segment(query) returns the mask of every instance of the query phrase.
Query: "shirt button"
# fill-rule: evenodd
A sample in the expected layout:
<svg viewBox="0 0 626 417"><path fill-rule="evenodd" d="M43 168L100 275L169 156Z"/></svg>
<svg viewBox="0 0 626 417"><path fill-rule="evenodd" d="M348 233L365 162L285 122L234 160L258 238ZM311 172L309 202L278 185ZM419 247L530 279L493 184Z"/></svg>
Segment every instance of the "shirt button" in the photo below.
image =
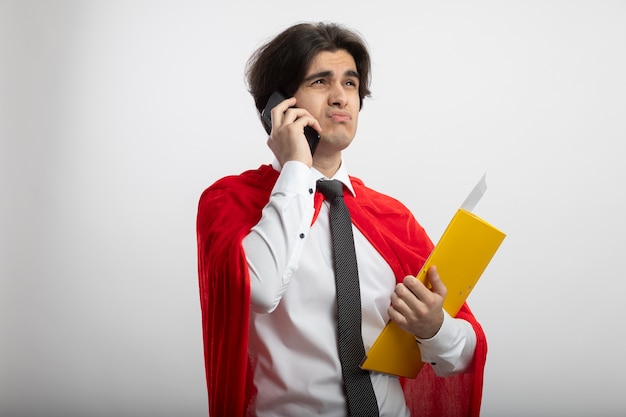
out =
<svg viewBox="0 0 626 417"><path fill-rule="evenodd" d="M305 235L306 234L302 233L298 236L302 239L304 239Z"/></svg>
<svg viewBox="0 0 626 417"><path fill-rule="evenodd" d="M308 189L310 190L308 190L310 194L313 194L314 192L315 191L311 188Z"/></svg>

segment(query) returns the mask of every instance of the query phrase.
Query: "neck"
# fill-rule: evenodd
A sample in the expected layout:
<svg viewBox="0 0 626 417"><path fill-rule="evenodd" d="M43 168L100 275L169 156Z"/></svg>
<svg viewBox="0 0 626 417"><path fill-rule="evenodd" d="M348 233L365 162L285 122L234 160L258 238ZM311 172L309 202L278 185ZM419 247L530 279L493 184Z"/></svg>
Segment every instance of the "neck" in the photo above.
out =
<svg viewBox="0 0 626 417"><path fill-rule="evenodd" d="M333 157L327 158L322 155L317 155L317 152L313 159L313 167L320 171L324 176L328 178L332 178L339 169L341 165L341 154L335 154Z"/></svg>

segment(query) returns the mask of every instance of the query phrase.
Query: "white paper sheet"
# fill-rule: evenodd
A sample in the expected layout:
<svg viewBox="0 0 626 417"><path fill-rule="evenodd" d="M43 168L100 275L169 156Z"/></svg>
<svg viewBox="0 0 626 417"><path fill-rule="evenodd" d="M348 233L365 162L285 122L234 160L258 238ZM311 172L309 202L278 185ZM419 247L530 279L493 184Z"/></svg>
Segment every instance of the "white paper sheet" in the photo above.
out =
<svg viewBox="0 0 626 417"><path fill-rule="evenodd" d="M480 200L487 189L486 178L486 173L485 173L467 197L461 206L462 209L472 212L475 207Z"/></svg>

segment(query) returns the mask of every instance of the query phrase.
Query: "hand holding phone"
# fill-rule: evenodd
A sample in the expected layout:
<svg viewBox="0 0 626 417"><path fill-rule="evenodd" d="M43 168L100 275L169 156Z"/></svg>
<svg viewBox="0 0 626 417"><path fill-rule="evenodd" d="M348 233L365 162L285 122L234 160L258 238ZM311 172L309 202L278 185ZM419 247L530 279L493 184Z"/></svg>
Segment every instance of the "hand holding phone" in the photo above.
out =
<svg viewBox="0 0 626 417"><path fill-rule="evenodd" d="M266 105L261 114L261 118L267 132L270 133L272 128L271 114L271 110L277 105L288 98L282 91L276 90L270 97ZM318 132L310 126L305 126L304 131L312 156L313 155L321 137Z"/></svg>

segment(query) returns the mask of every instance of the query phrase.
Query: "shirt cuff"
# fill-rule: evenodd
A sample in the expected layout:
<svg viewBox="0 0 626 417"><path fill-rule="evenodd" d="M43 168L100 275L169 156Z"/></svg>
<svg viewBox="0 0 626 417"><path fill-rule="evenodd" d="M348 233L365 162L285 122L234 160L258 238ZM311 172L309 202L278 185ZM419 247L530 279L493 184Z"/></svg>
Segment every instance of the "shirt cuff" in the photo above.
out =
<svg viewBox="0 0 626 417"><path fill-rule="evenodd" d="M469 370L473 361L473 358L476 345L476 336L471 324L465 320L452 318L444 310L444 321L438 333L433 337L429 339L416 339L420 346L421 357L423 362L430 363L436 375L443 377L458 374Z"/></svg>
<svg viewBox="0 0 626 417"><path fill-rule="evenodd" d="M416 338L416 339L420 345L420 350L422 354L422 358L424 362L430 362L435 361L444 353L448 351L451 347L458 343L459 333L462 333L461 325L444 310L444 319L440 329L433 337L426 339Z"/></svg>
<svg viewBox="0 0 626 417"><path fill-rule="evenodd" d="M307 198L311 198L315 191L315 181L312 177L310 168L304 163L297 161L288 161L282 168L277 181L272 191L272 195L277 194L295 194Z"/></svg>

